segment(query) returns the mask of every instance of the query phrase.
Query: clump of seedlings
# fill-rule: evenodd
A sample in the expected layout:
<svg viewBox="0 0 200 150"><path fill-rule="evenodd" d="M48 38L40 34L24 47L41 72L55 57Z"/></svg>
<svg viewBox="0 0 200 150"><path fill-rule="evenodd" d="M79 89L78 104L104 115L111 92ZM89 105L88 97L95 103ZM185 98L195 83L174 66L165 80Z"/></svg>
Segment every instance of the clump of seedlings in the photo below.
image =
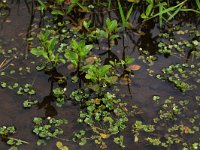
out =
<svg viewBox="0 0 200 150"><path fill-rule="evenodd" d="M175 25L175 26L167 30L168 31L164 33L160 33L158 40L158 51L160 54L164 54L166 56L171 56L176 54L180 57L185 57L186 59L190 59L190 56L193 61L194 57L192 54L193 53L199 52L200 42L199 43L200 32L193 26L189 24L188 24L186 29L180 27L179 25Z"/></svg>
<svg viewBox="0 0 200 150"><path fill-rule="evenodd" d="M51 139L54 138L58 138L59 135L63 133L63 131L60 127L61 125L69 123L66 121L68 120L62 119L57 119L49 117L48 116L45 120L39 117L34 117L33 121L34 125L33 133L37 135L39 138L37 142L37 144L38 146L44 144L46 144L46 141Z"/></svg>
<svg viewBox="0 0 200 150"><path fill-rule="evenodd" d="M192 137L199 137L198 132L199 134L199 128L198 124L200 117L198 113L199 111L195 109L192 113L197 115L191 115L189 110L190 104L191 102L187 100L176 100L171 95L168 99L164 100L164 102L162 105L160 100L155 102L160 105L161 104L160 108L158 112L158 117L153 118L151 124L144 124L142 121L138 120L133 124L134 141L137 143L138 142L143 141L143 139L150 144L154 146L169 148L175 145L181 145L182 149L190 149L190 148L195 150L199 149L199 141L194 138L194 141L190 141L187 137L191 137L191 139L193 139ZM189 143L191 143L192 142L191 146Z"/></svg>
<svg viewBox="0 0 200 150"><path fill-rule="evenodd" d="M175 86L176 87L183 92L185 92L192 89L197 88L197 84L199 83L200 72L199 67L198 65L180 64L175 64L177 65L171 65L167 67L162 69L162 74L158 74L156 77L159 79L166 80L174 84ZM191 83L190 82L193 78L195 83L196 81L196 85L195 85Z"/></svg>
<svg viewBox="0 0 200 150"><path fill-rule="evenodd" d="M16 133L16 128L13 126L3 126L1 127L0 128L0 134L2 141L3 141L9 146L9 150L18 150L18 147L23 144L27 144L29 143L20 139L11 137L12 135Z"/></svg>

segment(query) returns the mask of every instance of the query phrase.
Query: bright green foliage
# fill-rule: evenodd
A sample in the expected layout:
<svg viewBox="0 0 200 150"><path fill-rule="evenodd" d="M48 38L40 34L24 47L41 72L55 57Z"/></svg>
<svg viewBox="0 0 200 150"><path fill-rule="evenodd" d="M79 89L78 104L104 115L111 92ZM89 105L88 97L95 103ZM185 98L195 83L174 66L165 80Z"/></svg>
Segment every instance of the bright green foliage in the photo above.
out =
<svg viewBox="0 0 200 150"><path fill-rule="evenodd" d="M117 0L119 10L121 19L122 20L122 24L124 28L126 27L130 27L131 25L128 21L133 11L133 7L135 3L133 1L131 7L129 8L127 13L125 17L125 15L122 7L121 2L120 0ZM131 2L130 0L128 1Z"/></svg>
<svg viewBox="0 0 200 150"><path fill-rule="evenodd" d="M74 136L73 140L75 143L78 139L80 141L79 144L80 145L85 145L87 142L87 138L86 140L85 133L87 133L83 130L80 130L79 133L75 133L75 138Z"/></svg>
<svg viewBox="0 0 200 150"><path fill-rule="evenodd" d="M57 36L50 36L51 34L52 33L48 30L43 33L41 33L38 35L38 39L39 39L41 45L35 48L32 48L31 53L37 56L38 57L42 56L45 60L45 62L36 68L39 70L43 70L43 69L47 70L51 70L56 67L57 67L57 65L61 63L65 63L65 61L57 50L58 38Z"/></svg>
<svg viewBox="0 0 200 150"><path fill-rule="evenodd" d="M110 41L115 39L119 37L119 35L117 34L113 34L117 32L118 32L119 29L117 20L110 20L108 17L106 20L106 28L105 26L106 34L106 39L107 37Z"/></svg>
<svg viewBox="0 0 200 150"><path fill-rule="evenodd" d="M108 75L110 74L109 70L113 67L111 65L107 65L99 66L98 64L96 65L89 65L83 68L85 69L89 69L85 71L87 72L86 73L85 78L90 80L93 82L90 84L90 88L97 92L100 95L102 95L102 93L104 90L108 85L108 84L112 84L116 82L114 81L112 76Z"/></svg>
<svg viewBox="0 0 200 150"><path fill-rule="evenodd" d="M95 66L89 66L89 68L86 75L86 79L90 79L92 82L97 83L104 82L104 80L109 83L110 81L108 77L107 76L109 73L109 69L112 67L109 65L105 65L103 66L98 68Z"/></svg>
<svg viewBox="0 0 200 150"><path fill-rule="evenodd" d="M0 134L3 135L14 134L16 131L14 126L10 126L8 127L4 126L0 128Z"/></svg>
<svg viewBox="0 0 200 150"><path fill-rule="evenodd" d="M65 89L60 88L56 88L54 89L53 90L53 94L55 98L56 104L59 108L60 107L64 104L65 100Z"/></svg>
<svg viewBox="0 0 200 150"><path fill-rule="evenodd" d="M70 149L66 146L64 146L62 142L58 141L57 140L56 145L59 150L68 150Z"/></svg>
<svg viewBox="0 0 200 150"><path fill-rule="evenodd" d="M82 40L82 41L77 42L76 40L72 39L70 43L70 49L66 50L65 52L65 56L74 66L75 67L77 68L78 66L80 67L79 65L86 57L93 47L93 45L85 45L85 41Z"/></svg>
<svg viewBox="0 0 200 150"><path fill-rule="evenodd" d="M90 95L89 94L86 90L76 89L78 90L73 91L70 96L70 97L78 102L83 102L88 99Z"/></svg>
<svg viewBox="0 0 200 150"><path fill-rule="evenodd" d="M157 101L156 104L161 105L158 113L158 117L153 118L152 123L153 124L148 124L144 125L142 121L137 120L133 126L134 140L136 143L144 140L148 142L150 144L154 146L159 146L166 148L170 147L172 145L177 145L175 144L181 145L182 143L182 148L185 149L192 149L197 150L199 147L198 140L194 140L190 141L183 137L192 136L197 136L200 130L198 125L199 115L198 110L194 110L192 115L190 110L188 113L188 107L190 102L187 100L176 100L171 96L165 100L163 101L165 102ZM164 135L159 131L161 128L164 133L166 133ZM188 143L193 143L189 147ZM145 131L145 134L141 134L144 133Z"/></svg>
<svg viewBox="0 0 200 150"><path fill-rule="evenodd" d="M60 127L61 125L66 124L67 124L67 120L63 119L57 119L49 117L44 120L42 118L38 117L34 117L33 121L34 125L33 133L34 133L39 136L40 139L38 139L37 144L38 145L46 144L46 140L50 140L52 138L57 138L58 136L59 135L63 133L63 131Z"/></svg>
<svg viewBox="0 0 200 150"><path fill-rule="evenodd" d="M8 149L11 150L18 150L18 146L22 145L23 144L27 144L29 143L20 139L10 137L11 134L15 134L16 130L14 126L10 126L6 127L8 126L2 126L4 127L0 127L0 135L5 141L6 139L7 146L8 144L10 148Z"/></svg>
<svg viewBox="0 0 200 150"><path fill-rule="evenodd" d="M29 108L33 106L31 105L34 105L38 103L38 100L32 100L34 101L26 100L23 102L23 107L25 108Z"/></svg>
<svg viewBox="0 0 200 150"><path fill-rule="evenodd" d="M108 17L106 20L106 29L107 33L111 33L117 31L118 29L118 25L117 20L110 20Z"/></svg>
<svg viewBox="0 0 200 150"><path fill-rule="evenodd" d="M125 105L127 104L121 103L119 99L115 99L115 95L108 92L103 96L105 97L101 98L96 98L88 100L85 104L86 106L86 112L81 112L80 115L80 119L77 121L82 122L83 122L91 126L93 126L97 123L94 122L102 122L103 120L103 123L108 125L106 132L109 132L109 134L116 134L118 133L126 127L124 123L129 120L126 117L126 112ZM112 115L114 115L118 118L112 118Z"/></svg>
<svg viewBox="0 0 200 150"><path fill-rule="evenodd" d="M175 65L170 65L169 67L161 69L163 73L161 75L157 75L157 78L167 80L172 83L179 89L183 92L185 92L189 90L191 90L197 87L197 86L190 83L185 80L188 79L192 77L195 79L195 77L198 84L199 76L200 72L196 68L199 66L184 64L177 64Z"/></svg>
<svg viewBox="0 0 200 150"><path fill-rule="evenodd" d="M22 94L35 95L36 92L35 91L32 86L32 85L27 83L27 84L24 85L19 87L17 93L17 94L22 95Z"/></svg>
<svg viewBox="0 0 200 150"><path fill-rule="evenodd" d="M126 127L125 122L127 122L128 118L126 117L126 113L127 109L126 108L126 104L121 102L120 100L115 98L116 97L115 95L108 92L103 96L105 97L101 98L95 98L87 100L83 106L84 106L85 110L80 112L80 117L78 120L79 123L85 123L90 126L94 134L94 135L87 137L88 136L86 132L87 131L82 130L78 133L75 134L74 141L79 141L80 146L81 145L85 145L86 144L88 139L94 140L95 143L100 145L100 147L107 147L106 143L103 141L108 138L112 135L117 135L121 131L125 129ZM114 139L114 142L118 144L122 147L124 147L123 140L123 136L121 136Z"/></svg>
<svg viewBox="0 0 200 150"><path fill-rule="evenodd" d="M122 136L114 138L114 142L117 144L118 144L123 148L125 148L124 142L124 138L125 137Z"/></svg>
<svg viewBox="0 0 200 150"><path fill-rule="evenodd" d="M146 0L148 4L145 10L146 11L141 14L141 18L145 19L143 20L148 20L159 16L159 21L161 28L163 25L163 21L167 21L166 22L173 20L176 15L182 11L192 11L198 14L200 13L200 11L194 9L186 8L185 6L188 1L189 0L185 0L181 2L177 2L177 5L173 6L170 5L170 2L168 2L168 3L164 1L164 3L162 0L158 1L150 0ZM199 8L199 4L197 1L196 3ZM158 12L155 11L158 9Z"/></svg>
<svg viewBox="0 0 200 150"><path fill-rule="evenodd" d="M144 19L148 18L150 16L152 16L150 15L154 12L152 12L155 5L154 2L154 0L146 0L148 4L148 5L144 13L141 14L141 17Z"/></svg>

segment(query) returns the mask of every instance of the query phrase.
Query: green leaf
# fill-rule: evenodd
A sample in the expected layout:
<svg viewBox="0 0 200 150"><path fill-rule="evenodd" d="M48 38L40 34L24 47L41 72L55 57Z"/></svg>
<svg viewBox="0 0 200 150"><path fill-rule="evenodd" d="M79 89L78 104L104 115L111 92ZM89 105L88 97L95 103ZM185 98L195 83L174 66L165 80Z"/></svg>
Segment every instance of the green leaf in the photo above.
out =
<svg viewBox="0 0 200 150"><path fill-rule="evenodd" d="M153 2L153 0L145 0L150 4L154 3Z"/></svg>
<svg viewBox="0 0 200 150"><path fill-rule="evenodd" d="M76 5L77 4L73 3L69 5L66 10L68 15Z"/></svg>
<svg viewBox="0 0 200 150"><path fill-rule="evenodd" d="M200 10L200 1L199 0L195 0L195 1L197 5L199 10Z"/></svg>
<svg viewBox="0 0 200 150"><path fill-rule="evenodd" d="M46 63L44 63L39 65L35 68L39 71L44 70L46 67L47 66Z"/></svg>
<svg viewBox="0 0 200 150"><path fill-rule="evenodd" d="M47 9L47 8L45 4L40 0L37 0L37 1L39 4L39 9L40 9L43 14L45 12L43 11Z"/></svg>
<svg viewBox="0 0 200 150"><path fill-rule="evenodd" d="M70 45L71 46L73 50L77 50L78 48L82 46L83 42L84 41L77 42L76 40L72 39Z"/></svg>
<svg viewBox="0 0 200 150"><path fill-rule="evenodd" d="M170 16L167 21L169 21L173 19L180 11L183 6L184 5L182 5L178 7L175 12L171 15Z"/></svg>
<svg viewBox="0 0 200 150"><path fill-rule="evenodd" d="M106 19L106 23L108 31L108 32L112 32L117 29L118 25L117 20L112 20L112 21L108 18Z"/></svg>
<svg viewBox="0 0 200 150"><path fill-rule="evenodd" d="M119 7L120 16L122 21L123 27L125 25L126 21L126 19L122 8L120 0L117 0L118 4L118 9Z"/></svg>
<svg viewBox="0 0 200 150"><path fill-rule="evenodd" d="M76 68L78 65L78 60L79 62L78 57L78 55L74 52L68 50L68 51L65 52L64 56L68 59L69 59L70 62L74 65L75 65Z"/></svg>
<svg viewBox="0 0 200 150"><path fill-rule="evenodd" d="M53 52L55 47L55 46L58 42L56 38L52 38L48 43L49 43L48 48L48 50Z"/></svg>
<svg viewBox="0 0 200 150"><path fill-rule="evenodd" d="M93 47L93 45L83 45L83 48L79 50L79 54L81 58L81 59L85 57L86 57L89 52Z"/></svg>
<svg viewBox="0 0 200 150"><path fill-rule="evenodd" d="M8 145L14 145L14 143L15 143L13 139L9 139L7 142Z"/></svg>
<svg viewBox="0 0 200 150"><path fill-rule="evenodd" d="M55 0L56 3L60 5L66 0Z"/></svg>
<svg viewBox="0 0 200 150"><path fill-rule="evenodd" d="M141 16L142 19L148 19L148 18L145 13L142 13Z"/></svg>
<svg viewBox="0 0 200 150"><path fill-rule="evenodd" d="M135 59L131 57L126 57L125 60L125 64L132 64L133 63Z"/></svg>
<svg viewBox="0 0 200 150"><path fill-rule="evenodd" d="M54 15L59 15L64 16L64 15L63 11L59 10L55 10L55 9L50 13Z"/></svg>
<svg viewBox="0 0 200 150"><path fill-rule="evenodd" d="M148 7L146 9L146 16L150 16L153 8L153 4L152 4L148 5Z"/></svg>
<svg viewBox="0 0 200 150"><path fill-rule="evenodd" d="M113 40L119 38L119 35L114 34L110 36L109 39L109 40Z"/></svg>
<svg viewBox="0 0 200 150"><path fill-rule="evenodd" d="M43 48L32 48L31 51L32 54L38 56L36 57L42 56L46 53Z"/></svg>
<svg viewBox="0 0 200 150"><path fill-rule="evenodd" d="M126 23L130 17L130 16L133 11L133 9L134 3L133 3L126 16Z"/></svg>
<svg viewBox="0 0 200 150"><path fill-rule="evenodd" d="M99 73L100 77L102 77L106 75L111 67L110 65L104 65L103 67L99 68Z"/></svg>

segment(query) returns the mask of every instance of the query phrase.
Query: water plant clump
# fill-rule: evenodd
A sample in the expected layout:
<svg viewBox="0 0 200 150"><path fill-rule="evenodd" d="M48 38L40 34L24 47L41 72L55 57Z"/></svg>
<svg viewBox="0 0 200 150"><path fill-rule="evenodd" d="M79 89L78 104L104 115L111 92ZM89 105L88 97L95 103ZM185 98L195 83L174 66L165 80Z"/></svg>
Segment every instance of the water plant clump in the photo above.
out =
<svg viewBox="0 0 200 150"><path fill-rule="evenodd" d="M158 51L160 54L164 54L165 56L169 56L177 54L180 57L185 57L186 59L190 59L191 57L192 61L194 59L194 55L191 54L197 52L198 52L200 44L199 43L199 31L193 26L189 24L188 26L187 24L187 28L182 28L178 25L176 25L173 27L169 28L166 32L162 33L160 33L160 37L158 40L158 47L159 47Z"/></svg>
<svg viewBox="0 0 200 150"><path fill-rule="evenodd" d="M42 118L38 117L34 117L33 121L34 125L33 133L35 133L38 137L39 135L39 138L37 142L37 146L38 145L46 144L46 141L51 139L52 138L58 138L59 135L63 133L63 131L60 127L61 125L69 123L66 121L68 120L62 119L57 119L49 117L44 120Z"/></svg>
<svg viewBox="0 0 200 150"><path fill-rule="evenodd" d="M49 71L57 67L57 65L61 63L65 63L65 60L60 56L59 51L56 50L56 46L58 43L58 37L54 36L55 37L51 36L50 38L50 34L51 34L49 30L48 30L44 32L46 33L40 33L38 36L38 38L41 44L41 46L36 47L31 50L31 53L37 56L37 57L42 56L45 60L41 65L37 67L38 70L42 70L44 69L48 71Z"/></svg>
<svg viewBox="0 0 200 150"><path fill-rule="evenodd" d="M197 116L189 115L189 104L192 103L188 100L178 100L174 101L174 97L170 97L164 101L160 108L158 112L158 117L153 118L151 124L144 124L143 121L138 120L133 124L134 142L139 142L145 139L145 141L154 146L163 147L168 148L174 145L178 145L179 143L181 149L191 148L191 147L195 146L194 150L199 148L199 141L197 140L192 141L193 144L190 147L187 142L192 143L186 137L190 136L191 138L197 136L198 136L199 130L198 124L199 116L199 114L197 118ZM194 114L198 113L198 110L194 110ZM160 130L165 130L162 135ZM142 133L146 133L147 134L142 134Z"/></svg>
<svg viewBox="0 0 200 150"><path fill-rule="evenodd" d="M199 82L199 73L200 73L198 69L196 69L200 67L197 65L181 64L177 64L175 65L171 65L167 67L162 69L162 74L160 75L155 76L159 79L167 80L175 85L175 87L176 87L183 92L185 92L192 89L197 88L197 85ZM188 81L191 80L192 77L196 83L196 84L193 84Z"/></svg>
<svg viewBox="0 0 200 150"><path fill-rule="evenodd" d="M114 135L116 135L126 128L126 124L125 124L128 120L127 116L127 112L126 103L122 103L120 99L116 99L116 95L108 92L104 94L98 95L101 97L94 97L92 98L89 93L83 93L83 91L77 90L73 92L72 91L71 97L75 99L77 103L78 101L83 109L83 110L80 111L80 115L78 120L77 121L82 124L83 123L87 124L90 128L89 131L92 131L94 135L90 136L85 130L81 130L80 132L75 134L74 141L78 141L80 145L84 145L86 144L88 140L92 140L102 148L108 147L105 141L105 140ZM124 147L124 146L120 141L122 140L113 139L115 143L116 143Z"/></svg>
<svg viewBox="0 0 200 150"><path fill-rule="evenodd" d="M9 146L9 150L17 149L15 150L17 150L20 145L25 144L29 144L28 142L17 138L12 137L12 135L16 133L16 128L13 126L2 126L1 128L0 126L0 131L1 139Z"/></svg>

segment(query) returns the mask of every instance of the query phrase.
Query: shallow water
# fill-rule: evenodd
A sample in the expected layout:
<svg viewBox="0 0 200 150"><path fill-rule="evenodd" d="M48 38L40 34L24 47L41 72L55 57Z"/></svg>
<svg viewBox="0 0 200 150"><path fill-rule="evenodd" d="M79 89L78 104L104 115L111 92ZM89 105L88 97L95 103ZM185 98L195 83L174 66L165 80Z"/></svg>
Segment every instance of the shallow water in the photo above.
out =
<svg viewBox="0 0 200 150"><path fill-rule="evenodd" d="M68 103L63 108L57 108L51 101L50 92L53 84L48 80L50 76L41 72L36 72L34 64L31 64L31 61L36 59L29 55L27 60L24 55L27 51L27 43L22 39L26 37L26 32L28 31L31 19L31 15L28 10L24 2L22 2L18 5L14 3L9 6L11 6L11 10L10 14L2 24L2 28L0 34L0 44L3 49L9 49L14 47L18 48L16 54L19 57L13 60L14 66L9 66L4 70L7 72L12 69L16 69L21 66L24 67L29 66L31 69L31 73L25 73L22 75L17 74L6 76L7 77L0 76L1 81L12 82L18 82L22 84L31 83L36 90L37 95L33 97L39 100L39 106L34 106L30 109L24 109L22 105L23 101L29 98L25 95L17 95L15 91L0 88L0 126L7 125L13 125L17 128L17 132L13 136L29 142L29 144L20 146L20 150L25 150L29 149L34 150L55 150L56 148L55 143L58 139L53 139L45 146L40 147L36 146L37 137L32 134L33 125L32 121L33 117L38 116L42 117L51 116L55 116L58 118L67 118L69 123L64 126L64 133L60 138L73 138L73 131L83 128L82 126L77 124L76 121L79 115L79 106ZM120 94L127 103L129 108L135 104L142 110L143 114L137 116L146 123L151 123L151 119L156 116L159 107L151 101L153 95L159 95L163 98L166 98L171 95L180 98L189 99L200 91L199 87L195 90L189 93L185 94L174 88L170 83L162 81L148 75L146 71L149 67L141 62L143 60L136 59L135 63L142 66L140 70L135 72L134 76L131 80L131 84L125 85L119 85L120 89ZM112 48L114 53L118 58L122 58L124 54L135 58L139 58L139 47L149 50L152 55L157 51L157 45L156 40L160 31L158 25L153 22L149 22L141 30L146 33L145 36L136 35L129 32L124 34L124 44L122 39L118 40L118 45ZM127 150L140 149L150 150L156 148L133 142L133 133L130 132L132 124L134 123L135 119L134 117L129 117L130 120L124 133L126 139L125 144ZM172 57L166 58L162 56L158 56L158 59L155 64L151 69L155 70L155 74L158 74L162 68L174 63L177 63L183 60ZM67 146L72 150L81 149L100 149L97 145L90 143L85 146L81 147L72 142L67 142ZM67 88L71 89L79 88L78 86L68 82ZM114 144L109 144L109 149L122 149ZM8 149L5 143L0 141L0 149ZM62 72L67 66L60 66L58 72ZM0 60L3 61L4 57L0 55ZM63 74L69 74L66 69ZM139 16L135 13L136 18ZM111 14L115 18L115 14ZM107 55L104 56L106 60Z"/></svg>

